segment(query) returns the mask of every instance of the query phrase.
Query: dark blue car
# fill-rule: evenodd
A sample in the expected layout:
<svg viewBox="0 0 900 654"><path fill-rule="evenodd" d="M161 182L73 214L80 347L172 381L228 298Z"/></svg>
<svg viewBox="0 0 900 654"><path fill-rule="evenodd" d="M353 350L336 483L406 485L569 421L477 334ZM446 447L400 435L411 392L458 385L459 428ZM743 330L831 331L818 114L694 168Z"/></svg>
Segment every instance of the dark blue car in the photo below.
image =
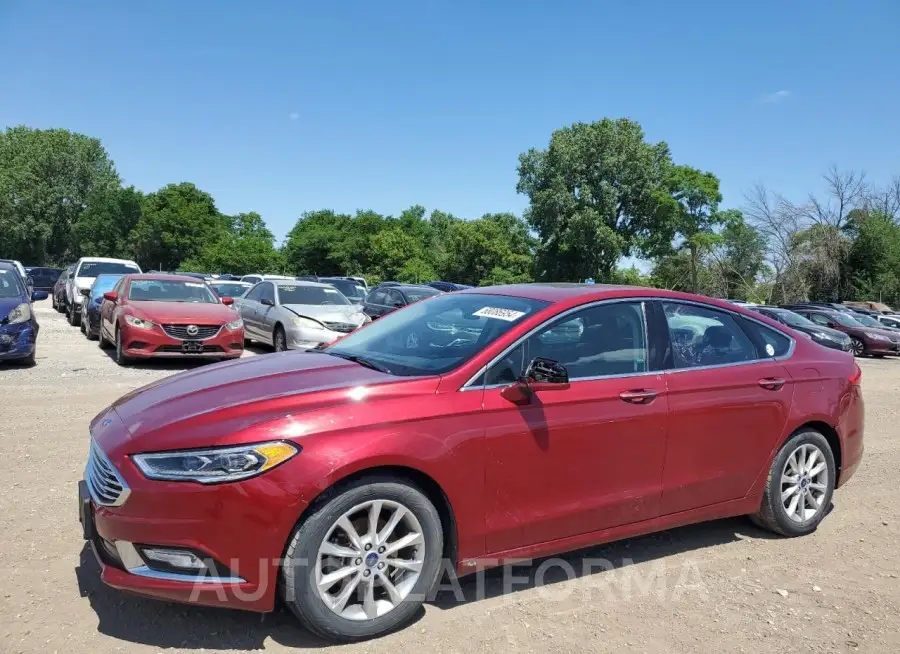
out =
<svg viewBox="0 0 900 654"><path fill-rule="evenodd" d="M89 340L94 340L99 336L100 316L100 309L104 293L112 290L122 276L121 274L100 274L95 279L90 289L83 289L86 300L81 302L81 330Z"/></svg>
<svg viewBox="0 0 900 654"><path fill-rule="evenodd" d="M46 299L48 294L39 290L30 294L16 268L11 264L0 262L0 361L16 360L28 365L35 364L37 334L40 329L30 302Z"/></svg>

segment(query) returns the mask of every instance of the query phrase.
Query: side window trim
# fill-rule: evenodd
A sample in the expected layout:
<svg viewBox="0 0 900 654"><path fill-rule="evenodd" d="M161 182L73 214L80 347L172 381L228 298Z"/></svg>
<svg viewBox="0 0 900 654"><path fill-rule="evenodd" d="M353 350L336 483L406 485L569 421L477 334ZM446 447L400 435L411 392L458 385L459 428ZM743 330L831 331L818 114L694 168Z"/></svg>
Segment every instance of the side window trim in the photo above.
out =
<svg viewBox="0 0 900 654"><path fill-rule="evenodd" d="M777 330L791 341L788 350L784 355L775 357L759 357L759 351L755 339L748 336L757 351L757 358L746 361L691 367L675 367L674 358L671 364L673 366L664 372L674 373L757 364L762 362L781 361L789 359L793 355L796 343L795 339L781 330ZM741 324L741 319L755 322L769 329L776 329L752 317L715 306L688 300L664 298L656 300L660 302L674 303L697 306L710 310L718 311L730 315L745 333L747 332ZM671 336L669 332L668 337L671 345Z"/></svg>
<svg viewBox="0 0 900 654"><path fill-rule="evenodd" d="M646 312L647 306L654 298L614 298L590 302L573 307L563 312L550 317L521 336L486 364L480 368L460 387L459 391L486 390L507 387L509 383L482 385L487 378L486 372L495 364L529 339L533 335L571 315L597 306L616 303L632 303L641 305L642 327L644 334L644 347L648 370L641 372L635 372L585 377L572 377L568 380L572 383L631 377L640 377L660 374L661 370L653 370L649 357L649 338ZM473 383L483 377L482 384L476 385Z"/></svg>

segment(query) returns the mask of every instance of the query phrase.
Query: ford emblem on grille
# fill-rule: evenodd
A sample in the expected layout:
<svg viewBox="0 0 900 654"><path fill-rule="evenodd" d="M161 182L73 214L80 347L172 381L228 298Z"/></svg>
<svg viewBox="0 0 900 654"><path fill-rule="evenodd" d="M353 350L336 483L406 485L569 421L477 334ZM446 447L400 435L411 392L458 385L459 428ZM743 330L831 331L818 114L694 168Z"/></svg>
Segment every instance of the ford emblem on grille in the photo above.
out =
<svg viewBox="0 0 900 654"><path fill-rule="evenodd" d="M190 336L195 336L199 333L199 329L197 325L188 325L186 329L186 333Z"/></svg>

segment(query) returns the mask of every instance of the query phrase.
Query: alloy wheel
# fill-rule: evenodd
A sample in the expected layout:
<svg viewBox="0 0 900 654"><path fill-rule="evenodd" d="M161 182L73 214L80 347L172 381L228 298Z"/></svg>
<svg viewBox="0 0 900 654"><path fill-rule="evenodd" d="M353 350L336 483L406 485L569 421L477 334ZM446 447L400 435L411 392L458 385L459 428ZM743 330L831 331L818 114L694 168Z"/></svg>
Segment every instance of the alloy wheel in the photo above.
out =
<svg viewBox="0 0 900 654"><path fill-rule="evenodd" d="M865 348L863 342L858 339L854 338L851 341L851 350L854 356L863 356Z"/></svg>
<svg viewBox="0 0 900 654"><path fill-rule="evenodd" d="M320 599L337 615L350 620L371 620L391 612L407 598L418 580L425 562L425 541L423 529L412 511L400 503L386 500L373 500L355 506L337 519L328 531L319 548L315 568L315 583Z"/></svg>
<svg viewBox="0 0 900 654"><path fill-rule="evenodd" d="M286 341L286 337L284 333L281 329L277 329L275 333L274 340L274 347L277 352L287 351Z"/></svg>
<svg viewBox="0 0 900 654"><path fill-rule="evenodd" d="M824 500L829 489L828 467L824 453L815 445L807 443L796 448L788 457L782 472L781 483L781 501L787 516L794 522L803 523L813 519L824 509Z"/></svg>

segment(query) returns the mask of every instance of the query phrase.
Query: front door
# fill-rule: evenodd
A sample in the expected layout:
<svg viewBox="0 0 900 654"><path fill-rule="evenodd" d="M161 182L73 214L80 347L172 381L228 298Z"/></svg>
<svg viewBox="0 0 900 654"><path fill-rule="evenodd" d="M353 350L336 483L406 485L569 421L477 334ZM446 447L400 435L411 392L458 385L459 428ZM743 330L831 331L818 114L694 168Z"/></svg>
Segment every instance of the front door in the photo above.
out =
<svg viewBox="0 0 900 654"><path fill-rule="evenodd" d="M663 373L649 372L642 303L614 301L596 304L558 318L523 341L489 368L484 379L486 470L485 513L488 551L497 552L653 518L658 515L666 437L667 399ZM541 391L525 403L510 402L502 393L536 356L552 359L567 367L571 382L567 390Z"/></svg>
<svg viewBox="0 0 900 654"><path fill-rule="evenodd" d="M258 312L259 304L259 300L262 290L261 284L258 284L249 290L245 296L239 300L239 312L244 323L245 333L246 337L259 339Z"/></svg>
<svg viewBox="0 0 900 654"><path fill-rule="evenodd" d="M675 513L744 497L768 462L769 455L783 431L789 414L794 388L788 372L779 359L789 352L791 340L782 333L734 314L687 303L662 302L671 337L674 368L666 373L670 416L661 507L662 514Z"/></svg>

